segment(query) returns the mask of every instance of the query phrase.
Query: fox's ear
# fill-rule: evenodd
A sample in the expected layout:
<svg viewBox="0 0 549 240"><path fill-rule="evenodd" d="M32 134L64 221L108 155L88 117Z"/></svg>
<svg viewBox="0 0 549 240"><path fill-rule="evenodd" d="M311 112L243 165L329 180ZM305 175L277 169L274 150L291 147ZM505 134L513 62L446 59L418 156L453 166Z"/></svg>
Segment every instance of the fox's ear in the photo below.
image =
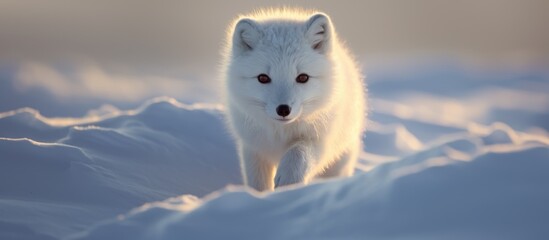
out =
<svg viewBox="0 0 549 240"><path fill-rule="evenodd" d="M241 53L252 50L256 47L261 35L259 27L255 21L247 18L243 18L238 21L235 27L233 34L233 50Z"/></svg>
<svg viewBox="0 0 549 240"><path fill-rule="evenodd" d="M309 42L310 46L316 51L323 54L327 53L331 49L332 41L332 29L331 22L328 16L322 13L317 13L310 17L306 24L306 37Z"/></svg>

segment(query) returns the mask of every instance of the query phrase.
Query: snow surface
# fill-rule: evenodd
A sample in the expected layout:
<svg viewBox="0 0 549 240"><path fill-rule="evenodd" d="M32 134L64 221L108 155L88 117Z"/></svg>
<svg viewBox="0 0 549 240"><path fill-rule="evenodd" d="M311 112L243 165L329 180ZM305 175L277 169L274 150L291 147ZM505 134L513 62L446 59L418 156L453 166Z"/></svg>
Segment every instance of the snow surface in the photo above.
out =
<svg viewBox="0 0 549 240"><path fill-rule="evenodd" d="M107 113L101 116L78 119L52 119L43 117L33 109L24 109L0 114L0 153L0 240L2 235L23 237L28 233L42 233L56 237L62 237L84 229L96 221L113 217L149 201L156 201L181 194L190 194L201 196L223 187L228 183L241 184L236 155L232 140L222 124L219 107L214 105L183 105L170 98L159 98L144 104L142 108L130 111Z"/></svg>
<svg viewBox="0 0 549 240"><path fill-rule="evenodd" d="M223 107L215 104L183 104L172 98L164 97L149 100L137 109L123 111L107 105L80 118L48 118L29 108L0 113L0 239L312 239L547 239L549 235L549 189L546 185L549 181L549 75L546 71L466 71L462 68L442 65L369 74L371 117L356 175L352 178L327 180L306 186L292 186L269 193L258 193L242 187L233 141L223 124Z"/></svg>

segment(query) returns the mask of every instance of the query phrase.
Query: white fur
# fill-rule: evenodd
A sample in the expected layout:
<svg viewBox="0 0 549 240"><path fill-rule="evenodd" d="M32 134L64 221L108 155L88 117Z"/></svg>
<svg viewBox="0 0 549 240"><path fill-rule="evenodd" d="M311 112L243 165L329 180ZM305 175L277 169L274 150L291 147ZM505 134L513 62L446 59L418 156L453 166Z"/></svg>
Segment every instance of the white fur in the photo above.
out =
<svg viewBox="0 0 549 240"><path fill-rule="evenodd" d="M351 176L362 144L361 139L366 117L366 103L365 88L362 75L353 59L337 37L329 17L322 13L305 12L300 10L279 9L262 11L248 16L242 16L234 22L229 31L223 69L228 124L236 138L241 162L244 183L260 191L273 189L274 187L297 183L306 183L317 177ZM282 118L276 114L276 107L281 104L288 104L292 110L285 123L278 120ZM295 79L300 73L306 73L311 77L307 83L297 83ZM267 84L258 83L257 76L263 73L271 77L271 82Z"/></svg>

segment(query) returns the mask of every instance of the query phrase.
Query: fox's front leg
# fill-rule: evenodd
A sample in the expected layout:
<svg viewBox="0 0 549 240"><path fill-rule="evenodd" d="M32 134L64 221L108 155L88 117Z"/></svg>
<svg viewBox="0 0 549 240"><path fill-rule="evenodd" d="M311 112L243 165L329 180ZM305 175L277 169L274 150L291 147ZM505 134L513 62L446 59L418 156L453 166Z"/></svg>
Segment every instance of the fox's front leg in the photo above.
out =
<svg viewBox="0 0 549 240"><path fill-rule="evenodd" d="M274 164L259 153L250 149L243 147L241 150L241 167L244 183L244 184L257 190L258 191L273 190L273 179L275 168Z"/></svg>
<svg viewBox="0 0 549 240"><path fill-rule="evenodd" d="M284 155L278 167L274 181L275 183L275 188L282 186L299 183L307 183L309 179L309 176L315 161L317 160L314 148L308 144L296 144Z"/></svg>

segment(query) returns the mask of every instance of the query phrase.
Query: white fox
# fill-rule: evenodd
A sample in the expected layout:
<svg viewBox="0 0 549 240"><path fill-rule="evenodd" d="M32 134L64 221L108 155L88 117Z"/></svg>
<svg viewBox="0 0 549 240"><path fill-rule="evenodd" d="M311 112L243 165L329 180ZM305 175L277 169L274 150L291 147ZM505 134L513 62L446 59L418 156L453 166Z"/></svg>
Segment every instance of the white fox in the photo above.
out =
<svg viewBox="0 0 549 240"><path fill-rule="evenodd" d="M362 75L351 55L339 40L330 19L326 14L287 9L262 10L248 16L242 16L231 25L228 36L223 69L228 124L236 138L244 183L258 191L271 190L276 187L298 183L307 183L315 178L349 176L353 174L359 152L362 146L362 139L366 118L366 90Z"/></svg>

